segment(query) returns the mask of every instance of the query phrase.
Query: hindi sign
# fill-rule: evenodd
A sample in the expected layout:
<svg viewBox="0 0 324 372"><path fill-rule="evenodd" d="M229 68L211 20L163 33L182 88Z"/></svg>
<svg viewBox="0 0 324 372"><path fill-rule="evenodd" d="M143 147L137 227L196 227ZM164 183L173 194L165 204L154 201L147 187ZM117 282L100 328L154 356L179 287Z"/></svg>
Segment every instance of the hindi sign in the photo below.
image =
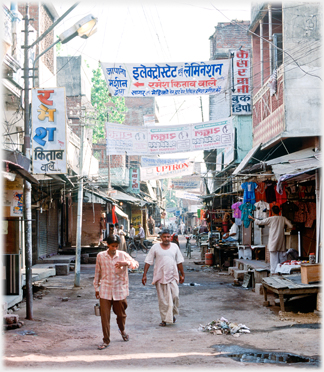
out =
<svg viewBox="0 0 324 372"><path fill-rule="evenodd" d="M132 126L110 123L106 123L107 141L107 155L112 155L125 154L125 152L129 155L143 155L145 156L159 154L172 154L178 152L186 152L204 150L208 150L216 148L222 148L234 145L234 132L233 130L232 117L224 119L195 124L158 126L152 127Z"/></svg>
<svg viewBox="0 0 324 372"><path fill-rule="evenodd" d="M33 174L67 174L66 145L66 129L65 88L47 88L45 89L37 88L32 90L32 154Z"/></svg>
<svg viewBox="0 0 324 372"><path fill-rule="evenodd" d="M170 188L174 190L195 189L199 189L201 181L199 180L180 180L172 180L171 183Z"/></svg>
<svg viewBox="0 0 324 372"><path fill-rule="evenodd" d="M252 115L251 86L251 77L250 54L250 50L237 50L234 55L233 64L234 62L234 78L233 76L235 92L232 95L232 115Z"/></svg>
<svg viewBox="0 0 324 372"><path fill-rule="evenodd" d="M105 63L101 62L103 73L108 86L109 91L113 96L136 97L147 97L185 95L207 95L220 93L227 89L227 80L229 68L229 59L222 60L212 60L205 62L190 62L149 64Z"/></svg>
<svg viewBox="0 0 324 372"><path fill-rule="evenodd" d="M177 198L189 200L197 201L201 202L201 197L200 199L199 195L182 191L178 190L177 190L175 195Z"/></svg>
<svg viewBox="0 0 324 372"><path fill-rule="evenodd" d="M130 191L133 193L139 193L140 191L140 169L138 168L130 168Z"/></svg>
<svg viewBox="0 0 324 372"><path fill-rule="evenodd" d="M162 165L168 165L186 161L187 159L183 158L179 159L169 158L147 157L142 156L141 159L141 167L152 167Z"/></svg>
<svg viewBox="0 0 324 372"><path fill-rule="evenodd" d="M141 181L149 180L154 179L163 179L183 176L192 174L194 170L194 162L185 161L185 162L168 165L162 165L154 167L149 167L141 168Z"/></svg>

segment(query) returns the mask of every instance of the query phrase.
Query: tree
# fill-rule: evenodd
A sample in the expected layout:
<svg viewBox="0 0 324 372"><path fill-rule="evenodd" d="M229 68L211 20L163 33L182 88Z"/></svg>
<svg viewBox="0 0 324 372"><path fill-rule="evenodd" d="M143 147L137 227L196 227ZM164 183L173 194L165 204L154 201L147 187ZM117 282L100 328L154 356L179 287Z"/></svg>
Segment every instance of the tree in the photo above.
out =
<svg viewBox="0 0 324 372"><path fill-rule="evenodd" d="M107 115L109 112L109 122L118 123L122 124L124 122L127 109L125 105L125 97L115 97L110 95L108 89L107 84L103 76L102 70L100 64L96 70L92 70L93 75L91 80L93 84L91 90L91 103L95 110L94 118L97 124L93 129L93 142L96 143L101 139L105 139L105 124L107 121Z"/></svg>

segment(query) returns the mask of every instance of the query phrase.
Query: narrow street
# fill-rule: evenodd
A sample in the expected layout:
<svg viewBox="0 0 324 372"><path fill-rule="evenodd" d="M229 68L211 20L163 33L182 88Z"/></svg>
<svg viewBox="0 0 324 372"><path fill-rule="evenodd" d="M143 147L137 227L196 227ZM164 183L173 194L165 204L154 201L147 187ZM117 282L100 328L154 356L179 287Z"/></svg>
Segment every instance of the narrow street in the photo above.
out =
<svg viewBox="0 0 324 372"><path fill-rule="evenodd" d="M240 350L257 349L255 354L276 352L287 353L317 359L320 352L320 317L315 313L287 313L280 317L278 306L263 307L263 296L255 294L252 290L233 286L233 278L225 272L217 273L213 268L195 264L194 261L200 261L200 253L194 245L192 260L185 259L184 267L186 276L185 283L180 286L180 313L176 323L163 328L158 326L160 320L155 287L149 284L144 287L141 281L145 255L141 253L136 257L140 264L139 272L130 273L130 294L128 302L126 330L130 336L130 342L123 342L116 325L114 314L112 314L110 347L104 350L98 350L97 346L102 340L100 317L94 316L94 306L96 302L92 283L94 276L95 264L82 265L81 276L81 287L75 289L73 271L67 276L50 277L34 295L34 321L26 320L25 302L21 303L19 310L15 312L25 324L20 328L4 332L4 367L9 368L119 368L182 368L191 367L244 368L255 367L270 368L288 365L268 363L257 364L246 358L247 362L229 357L225 354L240 354ZM198 330L199 326L223 317L234 323L242 323L250 328L251 334L242 334L237 338L231 335L214 335ZM316 366L316 363L291 363L295 368ZM184 253L185 241L184 236L180 236L181 249ZM148 276L148 283L151 282L153 269L151 266Z"/></svg>

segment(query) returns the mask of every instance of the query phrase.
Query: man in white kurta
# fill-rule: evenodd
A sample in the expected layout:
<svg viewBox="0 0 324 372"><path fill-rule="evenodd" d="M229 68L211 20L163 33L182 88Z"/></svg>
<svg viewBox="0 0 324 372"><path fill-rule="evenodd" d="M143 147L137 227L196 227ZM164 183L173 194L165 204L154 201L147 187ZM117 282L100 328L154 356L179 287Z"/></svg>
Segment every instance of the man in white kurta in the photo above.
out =
<svg viewBox="0 0 324 372"><path fill-rule="evenodd" d="M150 266L154 264L153 279L152 284L156 285L160 313L162 322L158 325L164 326L168 323L175 323L176 320L175 315L179 314L179 290L178 283L183 283L185 278L182 262L184 262L184 258L179 248L175 243L171 243L171 235L169 230L163 230L161 234L161 242L154 244L147 255L145 261L144 271L142 281L143 285L145 285L147 281L146 275Z"/></svg>
<svg viewBox="0 0 324 372"><path fill-rule="evenodd" d="M290 230L294 227L287 218L282 216L279 216L280 210L278 206L273 206L272 208L273 216L264 219L258 220L251 216L248 217L253 220L256 225L268 225L269 227L268 249L270 253L270 272L272 275L276 273L275 272L278 263L284 262L286 258L285 258L284 254L286 250L285 243L285 239L284 230L286 225Z"/></svg>

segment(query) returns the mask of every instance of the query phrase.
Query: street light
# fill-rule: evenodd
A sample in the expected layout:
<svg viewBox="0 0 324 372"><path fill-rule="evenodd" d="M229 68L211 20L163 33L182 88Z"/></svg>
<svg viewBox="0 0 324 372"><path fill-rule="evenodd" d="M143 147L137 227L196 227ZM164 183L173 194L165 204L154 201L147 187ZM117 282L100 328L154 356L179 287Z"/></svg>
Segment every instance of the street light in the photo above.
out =
<svg viewBox="0 0 324 372"><path fill-rule="evenodd" d="M79 36L82 38L86 39L93 35L97 30L96 26L98 19L94 17L94 16L90 14L80 20L67 30L60 34L57 40L41 53L35 58L33 65L33 71L35 71L35 67L36 63L41 56L45 54L58 43L60 42L64 44L68 42L74 38L74 37ZM35 87L35 76L33 73L33 87Z"/></svg>
<svg viewBox="0 0 324 372"><path fill-rule="evenodd" d="M28 36L30 31L29 28L29 23L32 19L29 18L29 4L27 3L25 8L26 12L24 17L25 23L24 33L25 33L23 49L24 49L24 127L25 131L24 140L24 155L30 159L31 154L30 141L31 136L30 131L29 89L29 79L32 78L34 88L34 72L32 77L29 74L29 50L43 40L47 34L53 30L55 26L63 20L79 3L78 2L73 5L46 30L30 45ZM32 219L31 206L31 185L26 179L24 182L24 211L25 233L25 266L26 270L25 274L26 278L26 319L33 320L33 310L32 305L33 301L32 280L32 228L31 223ZM74 25L76 33L77 34L71 33L69 40L67 35L64 39L64 44L77 35L79 35L84 38L90 37L94 32L97 19L91 16L88 20L81 23L87 16ZM37 60L46 52L61 40L59 39L37 57ZM89 28L85 27L88 23Z"/></svg>

